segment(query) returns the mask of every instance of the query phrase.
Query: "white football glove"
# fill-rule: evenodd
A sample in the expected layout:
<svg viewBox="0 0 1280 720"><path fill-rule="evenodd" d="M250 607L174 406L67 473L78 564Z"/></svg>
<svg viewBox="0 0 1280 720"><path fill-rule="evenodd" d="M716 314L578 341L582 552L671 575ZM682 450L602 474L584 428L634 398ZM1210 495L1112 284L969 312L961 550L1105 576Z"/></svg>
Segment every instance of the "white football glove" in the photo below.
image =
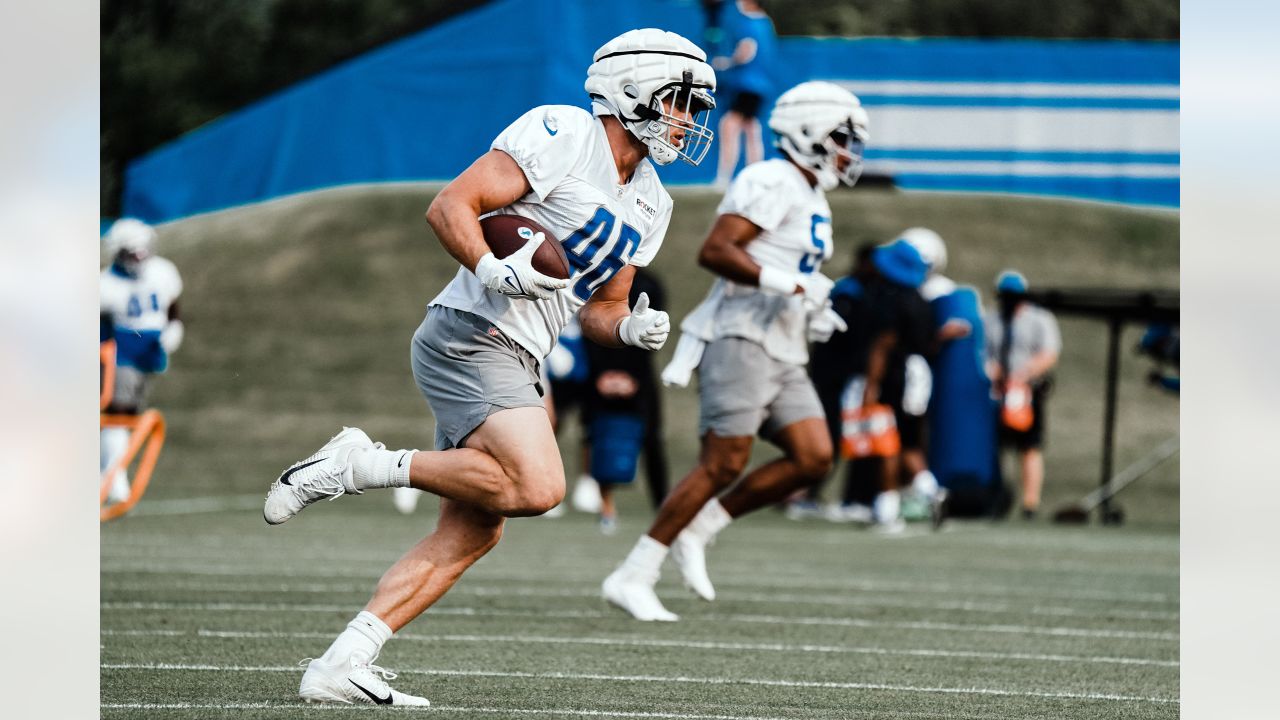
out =
<svg viewBox="0 0 1280 720"><path fill-rule="evenodd" d="M803 292L805 306L812 312L817 312L827 307L830 295L835 283L829 278L819 272L815 272L808 274L797 275L796 282Z"/></svg>
<svg viewBox="0 0 1280 720"><path fill-rule="evenodd" d="M807 331L807 340L812 343L827 343L835 332L846 332L848 328L844 320L832 307L829 301L825 301L822 309L810 313Z"/></svg>
<svg viewBox="0 0 1280 720"><path fill-rule="evenodd" d="M490 290L508 296L527 299L546 299L552 297L555 291L567 287L569 280L556 279L538 272L531 265L532 256L546 239L544 233L537 233L514 253L499 261L491 252L485 254L476 265L474 275Z"/></svg>
<svg viewBox="0 0 1280 720"><path fill-rule="evenodd" d="M166 354L172 354L181 346L184 336L184 325L181 320L175 319L168 322L160 334L159 341Z"/></svg>
<svg viewBox="0 0 1280 720"><path fill-rule="evenodd" d="M646 293L641 293L629 316L622 319L617 328L617 334L622 343L655 351L663 346L670 332L669 316L666 312L649 309L649 299Z"/></svg>

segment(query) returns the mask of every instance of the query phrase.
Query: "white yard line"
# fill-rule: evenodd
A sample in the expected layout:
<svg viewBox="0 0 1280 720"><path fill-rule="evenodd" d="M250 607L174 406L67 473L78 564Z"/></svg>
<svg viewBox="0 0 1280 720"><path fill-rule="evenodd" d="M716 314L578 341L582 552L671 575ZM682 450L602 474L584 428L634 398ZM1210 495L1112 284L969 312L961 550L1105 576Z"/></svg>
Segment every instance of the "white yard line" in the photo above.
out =
<svg viewBox="0 0 1280 720"><path fill-rule="evenodd" d="M958 688L847 682L786 680L769 678L740 678L638 675L614 675L591 673L548 672L547 673L425 669L404 669L399 672L433 676L511 678L550 680L581 680L632 683L670 683L704 685L736 685L843 690L875 690L912 693L973 695L1124 702L1140 702L1164 704L1176 704L1180 702L1177 697L1139 696L1086 692L1053 692L1027 691L998 688ZM302 672L297 666L227 666L200 664L141 663L102 663L100 668L112 670L235 672Z"/></svg>
<svg viewBox="0 0 1280 720"><path fill-rule="evenodd" d="M726 588L738 587L751 589L774 588L796 591L810 590L927 593L954 595L994 595L1004 597L1048 598L1062 600L1091 600L1140 603L1178 603L1177 593L1091 591L1085 590L1059 591L1041 586L975 585L959 585L947 583L918 583L873 580L817 581L811 578L781 579L773 577L757 579L747 584L730 580L717 583ZM359 578L363 572L370 583L375 582L384 567L338 568L251 567L206 564L194 565L140 563L134 567L103 563L100 574L152 574L230 577L243 576L282 578ZM493 572L481 565L467 575L468 579L475 581L553 583L558 586L574 583L597 585L604 576L547 569L536 573ZM388 564L394 560L381 558Z"/></svg>
<svg viewBox="0 0 1280 720"><path fill-rule="evenodd" d="M1178 612L1131 610L1111 608L1076 608L1017 603L959 601L953 602L935 602L907 600L895 595L876 598L843 594L765 593L734 593L725 593L725 599L734 602L763 603L786 603L851 607L883 607L908 608L946 612L974 612L987 614L1001 612L1061 617L1114 618L1160 621L1177 621L1181 617ZM188 590L202 593L219 592L235 593L256 592L279 592L313 594L370 593L374 583L349 583L275 584L166 581L166 590ZM516 588L467 584L451 591L451 595L470 595L482 597L599 598L598 588L567 589ZM686 593L660 591L659 596L675 598L687 597Z"/></svg>
<svg viewBox="0 0 1280 720"><path fill-rule="evenodd" d="M148 500L144 499L130 512L131 516L150 516L197 514L229 511L234 510L248 510L261 507L263 500L263 494L254 495L214 496L172 499Z"/></svg>
<svg viewBox="0 0 1280 720"><path fill-rule="evenodd" d="M850 654L961 659L984 659L1002 661L1023 661L1165 667L1179 668L1180 661L1108 656L1090 656L950 650L887 648L872 646L857 646L769 643L739 643L650 639L627 637L570 637L499 634L495 635L455 634L430 635L398 634L396 639L412 642L504 643L519 644L576 645L615 647L654 647L699 650L833 654ZM150 630L107 630L100 631L103 636L180 636L237 639L330 639L333 633L313 632L265 632L198 629L194 631Z"/></svg>
<svg viewBox="0 0 1280 720"><path fill-rule="evenodd" d="M700 621L715 621L772 625L806 625L871 628L885 628L957 632L977 632L1082 637L1138 639L1178 641L1178 633L1166 632L995 624L970 624L912 621L882 621L848 618L732 614L711 614L699 617ZM271 612L343 612L351 610L351 606L336 604L250 603L223 602L217 603L191 603L111 601L99 604L102 610L191 610L203 612L238 611ZM503 610L460 607L431 608L431 613L439 615L459 615L481 617L519 617L582 618L599 619L623 616L618 613L593 611L553 610Z"/></svg>
<svg viewBox="0 0 1280 720"><path fill-rule="evenodd" d="M499 715L506 717L514 715L533 715L616 718L649 718L687 720L796 720L788 717L696 714L613 710L540 709L451 706L434 704L428 707L414 706L402 706L396 710L402 712L408 710ZM129 703L104 703L100 707L104 709L177 710L205 709L210 710L299 710L313 711L332 710L386 712L375 705L356 705L301 703L151 703L133 702ZM951 712L888 711L881 709L870 711L841 709L844 717L863 717L944 718L948 720L1004 720L1011 716L986 714L967 714Z"/></svg>
<svg viewBox="0 0 1280 720"><path fill-rule="evenodd" d="M1112 565L1067 558L1042 558L1027 563L998 559L991 553L984 556L975 556L971 567L974 572L990 572L1078 574L1089 576L1114 576L1177 579L1180 573L1175 561L1167 566L1163 563L1140 562ZM144 561L148 564L169 563L171 567L181 568L186 564L207 564L217 567L235 568L244 567L224 563L229 557L251 557L262 548L260 543L256 548L218 546L199 550L184 546L119 547L110 545L103 547L100 555L101 561ZM368 565L382 566L394 561L395 553L369 553L347 550L326 556L330 567L348 572L369 569ZM581 564L561 565L542 563L547 573L560 577L580 576ZM718 568L729 573L759 570L757 565L720 561ZM792 580L803 581L803 576L788 576L785 564L772 565L772 579L787 582ZM910 566L916 570L936 570L949 569L935 561L915 560ZM278 555L287 557L306 552L301 548L277 548ZM906 535L892 536L900 539L929 536L929 531L923 531L920 536ZM802 544L812 548L817 542L809 541ZM848 538L844 538L841 546L848 546ZM244 572L253 572L251 565Z"/></svg>
<svg viewBox="0 0 1280 720"><path fill-rule="evenodd" d="M622 718L644 718L690 720L792 720L788 718L757 716L717 715L650 712L607 711L570 709L528 709L446 706L432 705L428 707L403 706L394 709L401 712L406 710L507 715L538 715ZM362 710L380 712L385 712L376 705L361 705L289 703L107 703L101 705L101 709L185 710L196 709L223 710L291 710L304 709L309 712L315 710Z"/></svg>
<svg viewBox="0 0 1280 720"><path fill-rule="evenodd" d="M608 711L571 709L529 709L447 706L432 705L428 707L416 706L402 706L394 709L399 712L407 710L505 715L534 715L602 717L609 718L643 718L689 720L792 720L788 718L758 716L717 715L651 712ZM308 712L316 710L359 710L385 712L377 705L359 705L302 703L103 703L101 709L182 710L200 709L217 710L293 710L304 709Z"/></svg>

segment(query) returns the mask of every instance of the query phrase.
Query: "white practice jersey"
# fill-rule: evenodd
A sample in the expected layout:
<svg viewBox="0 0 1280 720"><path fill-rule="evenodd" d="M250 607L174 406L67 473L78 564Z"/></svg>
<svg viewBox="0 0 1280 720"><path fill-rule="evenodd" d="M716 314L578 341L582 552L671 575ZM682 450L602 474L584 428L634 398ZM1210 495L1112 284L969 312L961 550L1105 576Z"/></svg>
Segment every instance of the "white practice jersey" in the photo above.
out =
<svg viewBox="0 0 1280 720"><path fill-rule="evenodd" d="M818 273L823 262L832 256L831 211L822 188L810 186L800 170L785 159L772 159L747 166L733 181L717 210L718 214L739 215L761 228L761 232L745 246L745 250L758 264L795 274ZM720 297L712 328L712 337L737 337L760 343L771 358L791 364L804 364L808 362L807 315L800 295L781 296L764 292L758 286L740 284L721 277L709 297Z"/></svg>
<svg viewBox="0 0 1280 720"><path fill-rule="evenodd" d="M585 110L570 106L552 105L535 108L519 118L499 135L491 146L510 155L524 171L533 191L494 214L512 214L530 218L554 234L563 246L571 265L570 285L547 300L513 298L487 289L465 266L431 304L447 306L484 317L539 359L547 357L562 329L591 295L627 264L643 267L649 264L661 246L670 221L672 202L647 158L640 163L628 185L618 185L617 170L602 122Z"/></svg>
<svg viewBox="0 0 1280 720"><path fill-rule="evenodd" d="M159 344L159 335L168 323L170 307L182 293L182 281L174 264L163 257L153 256L142 261L137 278L130 277L110 266L102 272L100 279L100 313L108 316L117 345L117 362L122 365L132 366L147 372L163 370L165 363L164 353Z"/></svg>

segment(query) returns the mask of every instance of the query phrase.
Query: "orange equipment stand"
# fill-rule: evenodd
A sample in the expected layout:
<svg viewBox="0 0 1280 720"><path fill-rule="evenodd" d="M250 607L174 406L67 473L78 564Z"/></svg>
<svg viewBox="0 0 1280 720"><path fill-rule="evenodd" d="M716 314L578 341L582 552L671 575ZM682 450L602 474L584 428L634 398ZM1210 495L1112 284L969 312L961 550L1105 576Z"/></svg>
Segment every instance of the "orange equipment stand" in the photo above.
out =
<svg viewBox="0 0 1280 720"><path fill-rule="evenodd" d="M103 473L100 483L100 521L104 522L122 516L134 507L146 491L165 439L165 422L163 416L158 410L150 409L139 415L109 414L104 412L110 403L114 380L115 362L115 349L114 342L109 341L101 345L102 387L100 401L100 424L101 428L114 427L124 427L132 429L125 453L120 457ZM140 459L131 484L129 497L120 502L108 505L107 499L112 480L117 472L128 468L145 446L145 450Z"/></svg>

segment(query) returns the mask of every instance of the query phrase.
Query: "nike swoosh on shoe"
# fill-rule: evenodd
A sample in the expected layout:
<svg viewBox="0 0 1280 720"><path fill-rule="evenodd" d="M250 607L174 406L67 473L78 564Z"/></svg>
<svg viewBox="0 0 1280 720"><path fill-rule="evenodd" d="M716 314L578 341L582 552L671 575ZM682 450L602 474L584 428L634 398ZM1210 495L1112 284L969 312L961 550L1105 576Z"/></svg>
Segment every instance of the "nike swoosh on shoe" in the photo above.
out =
<svg viewBox="0 0 1280 720"><path fill-rule="evenodd" d="M291 475L300 470L323 461L327 458L322 458L310 462L292 467L283 474L280 479L281 484L292 486L288 479Z"/></svg>
<svg viewBox="0 0 1280 720"><path fill-rule="evenodd" d="M389 705L393 704L393 696L389 693L386 698L381 698L359 684L352 680L348 680L352 685L361 691L372 700L375 704L382 705Z"/></svg>

